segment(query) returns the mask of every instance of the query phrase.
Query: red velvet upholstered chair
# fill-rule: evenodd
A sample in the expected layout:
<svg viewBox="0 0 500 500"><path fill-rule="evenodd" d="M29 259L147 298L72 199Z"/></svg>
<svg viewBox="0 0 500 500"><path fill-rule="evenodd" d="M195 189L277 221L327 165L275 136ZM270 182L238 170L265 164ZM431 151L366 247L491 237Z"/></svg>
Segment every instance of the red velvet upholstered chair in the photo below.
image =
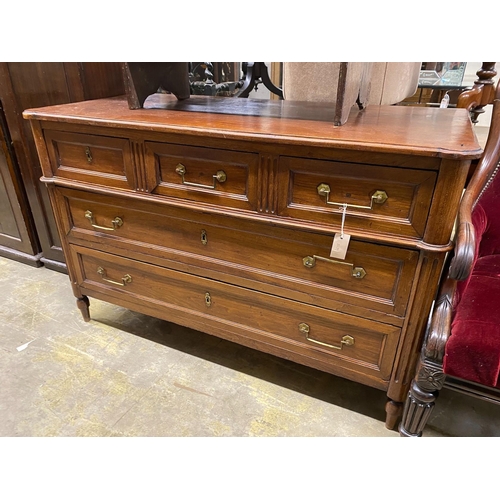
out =
<svg viewBox="0 0 500 500"><path fill-rule="evenodd" d="M500 404L500 172L500 85L495 89L491 86L488 101L493 103L493 112L489 135L483 155L464 193L458 216L454 252L450 255L449 266L444 269L442 283L431 316L415 378L412 384L399 429L402 436L420 436L434 406L436 397L443 385Z"/></svg>

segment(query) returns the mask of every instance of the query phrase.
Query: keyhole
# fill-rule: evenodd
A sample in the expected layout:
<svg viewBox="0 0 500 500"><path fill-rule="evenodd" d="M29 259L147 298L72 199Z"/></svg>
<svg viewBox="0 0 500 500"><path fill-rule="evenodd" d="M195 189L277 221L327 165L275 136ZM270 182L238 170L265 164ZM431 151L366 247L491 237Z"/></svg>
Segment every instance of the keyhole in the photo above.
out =
<svg viewBox="0 0 500 500"><path fill-rule="evenodd" d="M210 293L207 292L205 295L205 303L207 307L211 307L211 298Z"/></svg>
<svg viewBox="0 0 500 500"><path fill-rule="evenodd" d="M201 241L203 245L207 245L208 241L208 239L207 234L205 230L202 230L201 233Z"/></svg>
<svg viewBox="0 0 500 500"><path fill-rule="evenodd" d="M87 146L85 152L88 163L92 163L93 159L90 148L88 147Z"/></svg>

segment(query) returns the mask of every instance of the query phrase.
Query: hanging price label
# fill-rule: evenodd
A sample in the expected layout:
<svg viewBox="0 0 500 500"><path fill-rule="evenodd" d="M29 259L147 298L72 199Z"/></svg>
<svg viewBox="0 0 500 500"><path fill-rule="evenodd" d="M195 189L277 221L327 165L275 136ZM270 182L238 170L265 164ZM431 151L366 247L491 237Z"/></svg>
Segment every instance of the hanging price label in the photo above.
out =
<svg viewBox="0 0 500 500"><path fill-rule="evenodd" d="M342 260L344 260L348 249L350 239L350 235L346 234L342 235L338 233L334 237L333 242L330 253L330 257Z"/></svg>
<svg viewBox="0 0 500 500"><path fill-rule="evenodd" d="M351 235L344 233L344 226L347 207L347 203L342 206L342 216L341 229L340 233L335 233L330 253L330 257L342 260L344 260L347 252Z"/></svg>

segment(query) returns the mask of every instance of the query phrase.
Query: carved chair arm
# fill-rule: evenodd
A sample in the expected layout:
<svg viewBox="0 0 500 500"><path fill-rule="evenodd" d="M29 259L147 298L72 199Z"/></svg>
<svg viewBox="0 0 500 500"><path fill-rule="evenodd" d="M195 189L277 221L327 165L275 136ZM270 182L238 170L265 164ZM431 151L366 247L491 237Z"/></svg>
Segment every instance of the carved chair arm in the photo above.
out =
<svg viewBox="0 0 500 500"><path fill-rule="evenodd" d="M469 276L475 259L476 243L476 236L472 222L472 212L482 193L493 179L499 167L500 157L500 81L497 85L493 103L493 109L491 123L488 137L483 154L467 188L460 205L455 243L455 252L449 268L449 277L456 280L464 280Z"/></svg>
<svg viewBox="0 0 500 500"><path fill-rule="evenodd" d="M476 244L476 236L474 227L472 223L472 216L473 200L470 200L470 193L468 197L466 191L461 203L458 218L458 222L455 240L454 254L449 267L448 275L451 279L459 281L467 279L471 272L475 260Z"/></svg>
<svg viewBox="0 0 500 500"><path fill-rule="evenodd" d="M451 326L453 297L455 293L457 281L449 278L442 282L437 299L432 312L424 346L422 352L423 357L428 360L442 365L446 343L450 334Z"/></svg>

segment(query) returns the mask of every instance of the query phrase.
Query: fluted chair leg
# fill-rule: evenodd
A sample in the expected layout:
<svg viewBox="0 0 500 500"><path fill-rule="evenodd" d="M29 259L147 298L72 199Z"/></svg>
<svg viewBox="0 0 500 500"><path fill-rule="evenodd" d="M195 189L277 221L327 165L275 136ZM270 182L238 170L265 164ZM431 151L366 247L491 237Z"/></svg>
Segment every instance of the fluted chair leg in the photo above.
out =
<svg viewBox="0 0 500 500"><path fill-rule="evenodd" d="M432 412L435 405L435 401L439 394L439 390L443 387L445 377L441 366L430 364L432 363L420 363L416 378L413 381L404 407L402 420L399 427L400 435L404 437L421 437L424 428Z"/></svg>

